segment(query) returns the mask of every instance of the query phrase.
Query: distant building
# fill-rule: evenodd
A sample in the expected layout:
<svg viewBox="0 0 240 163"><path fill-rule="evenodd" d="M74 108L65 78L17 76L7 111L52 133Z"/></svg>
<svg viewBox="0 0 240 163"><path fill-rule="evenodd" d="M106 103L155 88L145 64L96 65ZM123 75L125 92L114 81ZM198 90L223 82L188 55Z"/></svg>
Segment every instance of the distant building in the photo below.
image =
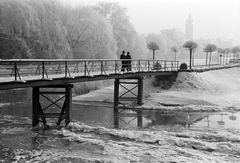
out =
<svg viewBox="0 0 240 163"><path fill-rule="evenodd" d="M199 40L195 40L198 44L204 46L204 47L209 44L215 44L217 47L222 48L232 48L234 45L234 40L230 39L223 38L213 39L204 39L200 38Z"/></svg>
<svg viewBox="0 0 240 163"><path fill-rule="evenodd" d="M185 28L185 34L187 39L189 40L193 40L193 21L191 17L191 13L190 15L189 13L187 21L185 22L187 22Z"/></svg>
<svg viewBox="0 0 240 163"><path fill-rule="evenodd" d="M235 40L223 38L219 38L217 39L216 39L215 43L218 47L223 48L229 48L233 47L234 41Z"/></svg>
<svg viewBox="0 0 240 163"><path fill-rule="evenodd" d="M215 39L204 39L200 38L199 40L194 40L199 44L205 46L209 44L215 44Z"/></svg>

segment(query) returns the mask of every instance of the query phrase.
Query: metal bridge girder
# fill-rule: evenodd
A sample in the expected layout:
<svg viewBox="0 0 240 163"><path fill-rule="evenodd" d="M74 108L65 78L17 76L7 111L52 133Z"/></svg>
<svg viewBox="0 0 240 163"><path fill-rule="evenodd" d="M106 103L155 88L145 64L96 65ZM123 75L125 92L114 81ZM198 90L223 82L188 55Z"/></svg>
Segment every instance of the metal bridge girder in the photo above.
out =
<svg viewBox="0 0 240 163"><path fill-rule="evenodd" d="M115 79L114 88L114 126L117 127L119 126L119 120L122 120L119 117L124 110L128 109L125 105L124 101L129 103L134 101L135 102L139 105L142 105L143 91L143 77L137 77L135 78L121 78ZM138 111L134 118L132 120L136 119L137 117L138 125L138 126L142 126L142 110ZM120 95L119 85L120 86L127 91ZM129 88L124 85L131 85L133 87ZM137 87L137 93L134 93L133 90L136 89ZM127 95L129 92L133 97ZM123 105L119 107L119 104ZM138 81L133 81L133 80L137 80ZM120 81L123 80L125 81Z"/></svg>
<svg viewBox="0 0 240 163"><path fill-rule="evenodd" d="M33 87L32 96L32 125L33 127L39 124L39 122L42 122L44 126L47 125L47 122L46 118L58 118L58 120L55 124L60 125L63 120L65 120L65 124L66 126L70 123L71 119L72 96L72 89L73 85L71 84L67 84L65 85L52 86L42 87ZM51 104L50 104L44 108L43 109L40 100L40 96L41 96L48 100ZM48 112L47 109L54 105L61 109L61 111L57 113L55 112ZM55 91L54 93L54 90L48 91L42 91L41 88L61 88L66 90L64 91ZM57 98L59 99L52 100L48 97L45 95L49 94L62 95L62 97ZM62 107L57 104L61 99L64 99L64 102ZM39 119L41 118L42 120Z"/></svg>

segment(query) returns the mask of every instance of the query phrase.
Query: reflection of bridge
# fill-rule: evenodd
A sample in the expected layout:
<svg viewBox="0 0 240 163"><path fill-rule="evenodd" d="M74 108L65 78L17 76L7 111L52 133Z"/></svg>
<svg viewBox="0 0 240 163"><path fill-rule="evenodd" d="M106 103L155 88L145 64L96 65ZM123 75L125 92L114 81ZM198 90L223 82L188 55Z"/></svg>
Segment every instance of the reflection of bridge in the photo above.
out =
<svg viewBox="0 0 240 163"><path fill-rule="evenodd" d="M169 126L180 125L185 127L189 127L193 124L203 120L203 119L212 115L216 114L216 112L212 112L192 111L185 111L173 110L149 109L141 108L143 109L137 108L128 108L130 109L125 108L127 109L122 109L123 114L119 115L118 118L121 121L125 124L127 124L127 125L133 121L137 124L138 127L142 127L143 125L150 126L158 126L156 125L165 126ZM145 118L146 120L150 120L152 122L150 122L143 124L142 120L140 119Z"/></svg>
<svg viewBox="0 0 240 163"><path fill-rule="evenodd" d="M47 123L45 118L58 118L58 126L64 118L66 125L70 122L71 115L72 91L73 84L71 83L94 81L100 80L115 79L114 88L114 114L118 115L118 105L124 106L124 102L135 102L140 105L142 105L143 90L143 76L158 75L164 80L168 79L173 76L176 76L178 72L178 61L160 60L132 60L131 65L131 71L121 71L121 60L102 60L90 59L86 60L78 59L54 60L45 60L37 59L35 60L0 60L0 90L31 87L33 88L32 99L32 113L33 111L32 119L33 119L32 123L35 127L40 121L40 117L44 125ZM53 105L55 105L61 109L60 113L52 113L45 111ZM42 108L40 97L45 98L52 103L49 106ZM123 87L126 90L124 94L120 95L119 92L119 86ZM61 97L56 100L52 100L50 95L57 95ZM59 106L57 102L64 99L63 106ZM137 89L137 94L132 90ZM48 88L60 88L53 90ZM124 85L132 86L132 88L127 87ZM114 124L118 125L117 119ZM194 71L201 71L199 68ZM132 94L129 97L127 93ZM202 70L206 71L203 67Z"/></svg>

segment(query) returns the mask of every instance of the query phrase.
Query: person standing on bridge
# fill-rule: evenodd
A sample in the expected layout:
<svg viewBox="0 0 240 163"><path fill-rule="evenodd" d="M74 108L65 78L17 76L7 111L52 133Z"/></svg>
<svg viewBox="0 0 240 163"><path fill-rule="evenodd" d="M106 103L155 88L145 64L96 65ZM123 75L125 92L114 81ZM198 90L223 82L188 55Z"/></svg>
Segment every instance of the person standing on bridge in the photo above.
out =
<svg viewBox="0 0 240 163"><path fill-rule="evenodd" d="M130 52L127 52L126 59L129 59L125 62L127 62L127 71L131 71L131 57Z"/></svg>
<svg viewBox="0 0 240 163"><path fill-rule="evenodd" d="M128 61L125 61L126 57L125 55L125 51L122 51L122 55L121 53L120 58L122 61L122 66L121 71L124 72L126 67L126 62Z"/></svg>

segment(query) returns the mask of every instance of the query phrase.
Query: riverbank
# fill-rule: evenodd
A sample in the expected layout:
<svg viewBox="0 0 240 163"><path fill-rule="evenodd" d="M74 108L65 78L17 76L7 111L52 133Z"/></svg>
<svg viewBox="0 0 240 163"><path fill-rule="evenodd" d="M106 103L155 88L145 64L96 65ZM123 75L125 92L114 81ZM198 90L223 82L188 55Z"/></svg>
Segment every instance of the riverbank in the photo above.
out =
<svg viewBox="0 0 240 163"><path fill-rule="evenodd" d="M219 70L201 73L197 73L181 72L174 83L171 88L167 90L161 89L162 86L155 87L152 85L156 85L154 77L144 79L144 92L143 105L139 106L131 104L129 107L139 107L151 109L163 109L191 111L236 111L240 110L240 68L233 68L231 69ZM93 102L113 103L113 97L114 87L110 86L99 90L90 92L90 93L74 97L72 102L78 102L82 101L87 102ZM121 88L122 93L125 91Z"/></svg>

